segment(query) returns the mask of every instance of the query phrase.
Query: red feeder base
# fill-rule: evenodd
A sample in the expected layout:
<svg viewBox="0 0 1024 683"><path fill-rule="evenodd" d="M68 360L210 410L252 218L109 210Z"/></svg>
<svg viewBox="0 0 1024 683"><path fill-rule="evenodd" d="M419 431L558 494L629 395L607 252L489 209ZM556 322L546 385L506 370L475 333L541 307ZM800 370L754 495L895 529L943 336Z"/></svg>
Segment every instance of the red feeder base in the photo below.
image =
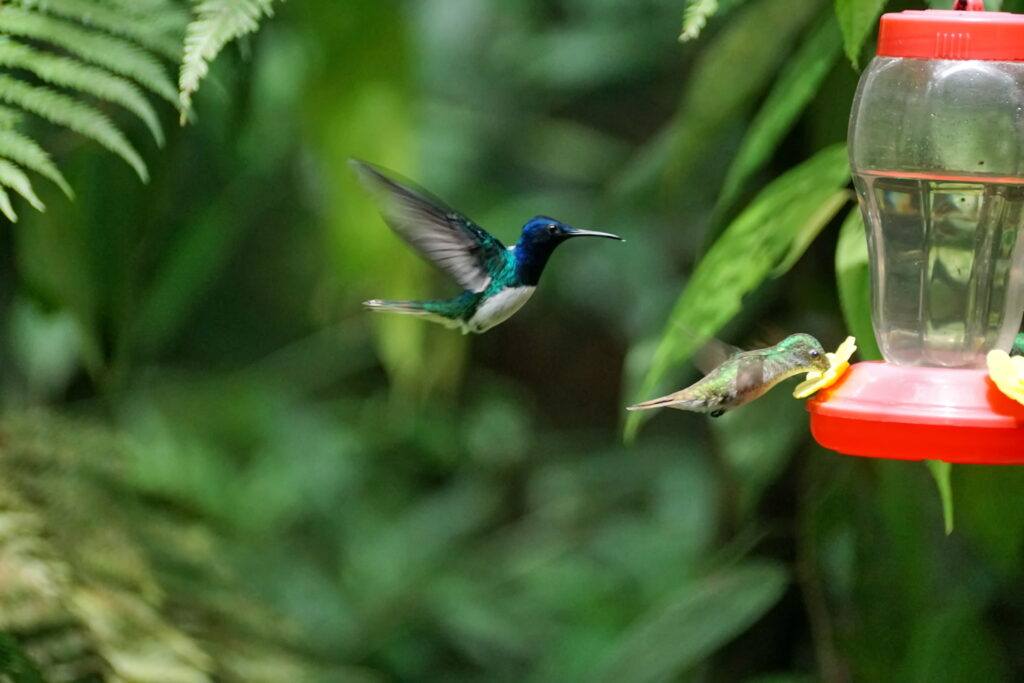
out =
<svg viewBox="0 0 1024 683"><path fill-rule="evenodd" d="M941 460L953 463L982 464L1024 464L1024 406L1001 393L982 369L955 369L907 367L872 361L859 363L851 367L835 385L818 393L807 402L813 436L821 446L847 455L910 460Z"/></svg>

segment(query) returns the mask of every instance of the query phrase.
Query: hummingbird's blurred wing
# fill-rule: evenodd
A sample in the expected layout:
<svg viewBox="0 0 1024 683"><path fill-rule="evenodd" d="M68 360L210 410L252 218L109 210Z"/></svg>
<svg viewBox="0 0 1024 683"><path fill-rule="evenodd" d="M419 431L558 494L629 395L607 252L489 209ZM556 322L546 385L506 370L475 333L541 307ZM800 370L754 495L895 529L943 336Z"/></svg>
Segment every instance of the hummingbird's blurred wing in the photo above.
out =
<svg viewBox="0 0 1024 683"><path fill-rule="evenodd" d="M482 228L423 189L404 179L399 181L392 173L353 158L350 162L364 186L374 195L385 221L394 232L427 259L446 272L467 291L482 292L492 280L488 267L504 256L505 246Z"/></svg>
<svg viewBox="0 0 1024 683"><path fill-rule="evenodd" d="M709 373L737 354L742 352L742 349L728 344L714 337L708 339L702 347L695 352L692 359L695 365L702 373L707 374Z"/></svg>

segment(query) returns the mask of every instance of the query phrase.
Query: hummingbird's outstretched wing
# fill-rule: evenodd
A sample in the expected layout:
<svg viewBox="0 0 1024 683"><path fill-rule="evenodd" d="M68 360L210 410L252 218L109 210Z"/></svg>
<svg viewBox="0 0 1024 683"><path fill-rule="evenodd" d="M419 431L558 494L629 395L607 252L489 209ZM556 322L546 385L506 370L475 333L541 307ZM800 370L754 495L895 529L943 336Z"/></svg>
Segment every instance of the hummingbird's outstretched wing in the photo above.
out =
<svg viewBox="0 0 1024 683"><path fill-rule="evenodd" d="M481 292L489 285L491 278L488 266L504 256L505 246L482 228L423 189L408 181L396 179L392 173L367 163L352 159L351 163L363 184L376 198L383 217L394 232L426 258L448 274L467 291Z"/></svg>

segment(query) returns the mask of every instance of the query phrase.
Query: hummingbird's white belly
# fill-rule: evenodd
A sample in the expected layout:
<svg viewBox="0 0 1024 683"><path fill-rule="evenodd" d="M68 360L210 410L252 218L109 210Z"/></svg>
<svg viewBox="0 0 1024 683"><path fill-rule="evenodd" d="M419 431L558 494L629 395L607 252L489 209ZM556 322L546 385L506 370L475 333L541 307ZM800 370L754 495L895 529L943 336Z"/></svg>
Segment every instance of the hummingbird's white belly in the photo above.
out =
<svg viewBox="0 0 1024 683"><path fill-rule="evenodd" d="M470 332L481 333L506 320L519 310L533 294L535 287L529 286L509 287L490 297L480 304L474 314L465 325L464 332Z"/></svg>

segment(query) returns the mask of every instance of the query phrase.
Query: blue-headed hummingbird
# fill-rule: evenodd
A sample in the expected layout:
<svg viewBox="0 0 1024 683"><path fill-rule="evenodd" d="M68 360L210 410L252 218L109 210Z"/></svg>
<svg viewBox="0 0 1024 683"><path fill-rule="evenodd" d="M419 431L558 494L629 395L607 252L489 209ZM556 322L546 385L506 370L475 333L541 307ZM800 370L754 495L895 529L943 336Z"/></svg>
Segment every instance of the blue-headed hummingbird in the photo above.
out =
<svg viewBox="0 0 1024 683"><path fill-rule="evenodd" d="M421 255L453 278L464 290L452 299L419 301L368 300L363 305L372 310L418 316L469 333L481 333L506 320L519 310L532 295L553 251L568 239L576 237L597 237L621 240L618 236L605 232L578 229L550 217L538 216L526 222L515 245L508 247L481 227L425 190L380 168L359 160L350 160L360 179L376 200L385 221L394 232Z"/></svg>

